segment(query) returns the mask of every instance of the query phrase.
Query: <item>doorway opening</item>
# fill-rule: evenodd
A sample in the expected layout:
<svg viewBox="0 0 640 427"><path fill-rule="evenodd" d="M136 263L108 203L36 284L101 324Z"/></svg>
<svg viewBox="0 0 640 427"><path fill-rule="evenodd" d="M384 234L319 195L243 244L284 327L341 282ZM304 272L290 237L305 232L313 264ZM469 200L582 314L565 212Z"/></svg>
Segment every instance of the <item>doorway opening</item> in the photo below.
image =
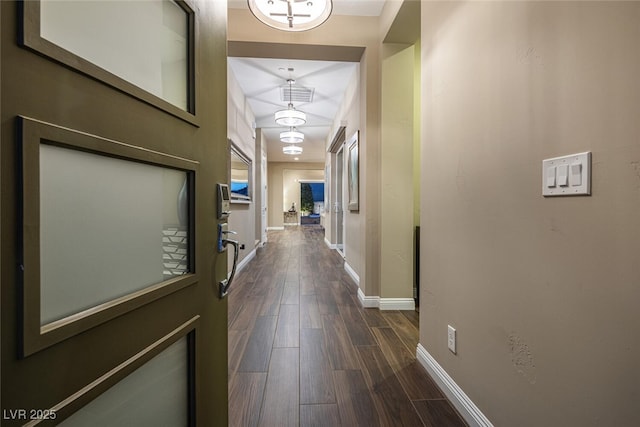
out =
<svg viewBox="0 0 640 427"><path fill-rule="evenodd" d="M304 181L300 183L300 208L301 212L300 223L302 225L321 225L321 214L324 210L324 193L324 181L320 182L316 181Z"/></svg>

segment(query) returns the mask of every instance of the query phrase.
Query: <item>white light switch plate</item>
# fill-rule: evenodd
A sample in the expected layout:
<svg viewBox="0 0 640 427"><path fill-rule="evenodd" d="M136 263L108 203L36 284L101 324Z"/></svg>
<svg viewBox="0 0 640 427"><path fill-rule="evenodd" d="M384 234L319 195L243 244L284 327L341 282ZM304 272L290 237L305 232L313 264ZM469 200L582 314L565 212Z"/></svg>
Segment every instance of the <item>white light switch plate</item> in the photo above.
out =
<svg viewBox="0 0 640 427"><path fill-rule="evenodd" d="M560 196L591 195L591 152L580 153L543 160L542 177L542 192L543 196Z"/></svg>

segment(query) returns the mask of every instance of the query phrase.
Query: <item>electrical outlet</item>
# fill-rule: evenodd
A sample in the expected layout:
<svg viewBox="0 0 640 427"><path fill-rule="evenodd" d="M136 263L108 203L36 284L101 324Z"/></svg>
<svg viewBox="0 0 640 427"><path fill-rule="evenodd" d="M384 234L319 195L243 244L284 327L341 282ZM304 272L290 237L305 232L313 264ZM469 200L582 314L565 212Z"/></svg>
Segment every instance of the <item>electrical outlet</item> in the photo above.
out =
<svg viewBox="0 0 640 427"><path fill-rule="evenodd" d="M448 325L448 348L452 353L456 354L456 329L455 329L450 325Z"/></svg>

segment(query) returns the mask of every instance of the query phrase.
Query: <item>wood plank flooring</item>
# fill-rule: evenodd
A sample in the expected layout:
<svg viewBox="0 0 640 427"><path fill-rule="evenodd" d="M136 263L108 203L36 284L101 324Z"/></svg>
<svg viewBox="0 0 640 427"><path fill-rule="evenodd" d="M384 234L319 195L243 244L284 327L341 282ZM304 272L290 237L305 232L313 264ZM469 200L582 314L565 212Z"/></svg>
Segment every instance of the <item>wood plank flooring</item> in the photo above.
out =
<svg viewBox="0 0 640 427"><path fill-rule="evenodd" d="M361 308L357 299L357 287L345 272L342 259L324 243L324 230L318 226L299 226L269 233L269 242L237 276L229 295L229 425L243 427L320 426L391 426L460 427L467 426L415 358L418 335L418 313Z"/></svg>

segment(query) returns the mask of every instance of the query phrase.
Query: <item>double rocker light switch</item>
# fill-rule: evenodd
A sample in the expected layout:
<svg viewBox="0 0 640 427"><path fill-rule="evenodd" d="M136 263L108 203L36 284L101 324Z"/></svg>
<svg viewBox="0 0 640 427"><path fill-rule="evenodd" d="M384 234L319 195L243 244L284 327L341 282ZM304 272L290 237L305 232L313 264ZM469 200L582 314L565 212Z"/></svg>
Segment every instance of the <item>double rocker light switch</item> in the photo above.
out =
<svg viewBox="0 0 640 427"><path fill-rule="evenodd" d="M590 178L591 156L591 152L587 152L543 160L543 196L590 195Z"/></svg>

